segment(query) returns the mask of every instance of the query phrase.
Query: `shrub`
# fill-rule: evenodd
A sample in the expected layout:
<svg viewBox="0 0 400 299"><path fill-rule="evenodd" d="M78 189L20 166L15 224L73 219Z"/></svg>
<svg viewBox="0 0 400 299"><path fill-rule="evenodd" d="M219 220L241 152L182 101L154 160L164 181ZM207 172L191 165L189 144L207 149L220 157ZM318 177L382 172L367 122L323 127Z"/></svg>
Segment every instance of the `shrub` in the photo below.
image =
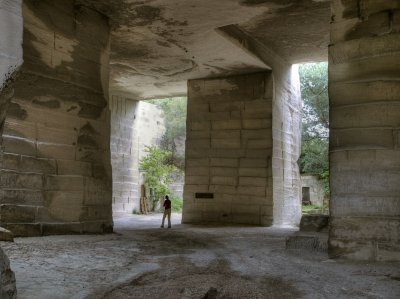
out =
<svg viewBox="0 0 400 299"><path fill-rule="evenodd" d="M172 207L172 211L175 212L182 212L183 204L183 199L179 197L173 197L169 200L171 200Z"/></svg>

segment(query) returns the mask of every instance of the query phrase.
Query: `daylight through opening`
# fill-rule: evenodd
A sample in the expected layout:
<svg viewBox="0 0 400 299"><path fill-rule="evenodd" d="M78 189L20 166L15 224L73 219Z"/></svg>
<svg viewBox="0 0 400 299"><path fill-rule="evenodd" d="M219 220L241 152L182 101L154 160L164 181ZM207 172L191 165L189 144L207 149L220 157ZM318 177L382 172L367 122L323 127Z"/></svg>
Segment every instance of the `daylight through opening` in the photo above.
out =
<svg viewBox="0 0 400 299"><path fill-rule="evenodd" d="M328 62L319 62L317 63L308 63L299 65L299 69L302 103L302 141L300 158L298 162L301 174L302 188L302 214L329 214L329 119L328 73Z"/></svg>

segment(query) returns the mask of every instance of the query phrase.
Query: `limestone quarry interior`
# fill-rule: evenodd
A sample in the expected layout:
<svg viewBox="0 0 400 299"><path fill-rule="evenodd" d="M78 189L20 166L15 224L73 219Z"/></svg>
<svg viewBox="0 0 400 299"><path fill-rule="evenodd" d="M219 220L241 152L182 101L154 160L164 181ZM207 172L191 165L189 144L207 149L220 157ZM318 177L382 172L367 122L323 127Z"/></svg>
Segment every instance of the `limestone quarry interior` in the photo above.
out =
<svg viewBox="0 0 400 299"><path fill-rule="evenodd" d="M40 298L260 298L399 298L400 266L400 0L119 0L0 0L0 221L2 241L14 238L15 242L2 242L0 298ZM164 132L160 112L143 100L187 96L186 146L182 220L175 218L172 230L160 230L158 216L132 216L140 198L141 177L138 166L144 145ZM301 99L297 64L311 61L328 61L330 114L329 130L330 194L329 216L305 221L301 215L301 182L298 164L301 141Z"/></svg>

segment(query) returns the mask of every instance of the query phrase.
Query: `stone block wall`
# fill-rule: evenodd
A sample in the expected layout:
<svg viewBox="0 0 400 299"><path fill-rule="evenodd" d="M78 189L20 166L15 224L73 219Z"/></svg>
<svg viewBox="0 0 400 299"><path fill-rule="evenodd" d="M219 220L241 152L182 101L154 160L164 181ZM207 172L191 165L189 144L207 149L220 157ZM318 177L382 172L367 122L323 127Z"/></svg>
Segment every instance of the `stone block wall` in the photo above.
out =
<svg viewBox="0 0 400 299"><path fill-rule="evenodd" d="M190 80L188 84L188 97L186 155L183 218L183 223L206 222L215 222L238 223L261 225L272 225L273 204L272 199L272 167L271 163L272 151L272 108L273 86L271 71L252 74L213 79ZM197 192L213 193L214 199L194 198Z"/></svg>
<svg viewBox="0 0 400 299"><path fill-rule="evenodd" d="M110 100L111 118L111 158L113 173L113 211L130 213L140 210L141 185L143 181L139 171L139 160L145 156L145 146L156 145L165 131L164 119L162 115L162 111L155 105L141 101L137 101L124 97L113 95Z"/></svg>
<svg viewBox="0 0 400 299"><path fill-rule="evenodd" d="M109 29L107 19L98 13L84 7L76 7L73 1L28 0L23 2L23 57L24 61L17 78L11 85L12 90L8 105L3 110L5 117L1 127L0 180L0 223L18 236L64 233L103 232L112 230L111 199L111 171L109 145L110 124L107 106L108 83Z"/></svg>
<svg viewBox="0 0 400 299"><path fill-rule="evenodd" d="M330 203L331 219L329 246L330 256L343 256L355 259L382 260L400 260L400 141L399 137L400 115L400 2L389 0L376 1L334 0L331 30L331 44L329 52L329 86L331 125L330 156L331 178L331 199Z"/></svg>
<svg viewBox="0 0 400 299"><path fill-rule="evenodd" d="M302 184L302 188L309 188L310 196L310 202L314 205L322 206L323 205L324 195L324 188L321 180L319 180L318 176L312 175L301 175Z"/></svg>
<svg viewBox="0 0 400 299"><path fill-rule="evenodd" d="M136 126L135 126L139 101L130 100L123 97L116 96L112 96L110 100L111 118L111 158L113 178L113 212L124 212L131 213L134 209L138 209L139 205L140 192L139 185L138 156L138 138Z"/></svg>
<svg viewBox="0 0 400 299"><path fill-rule="evenodd" d="M272 69L273 83L272 118L272 137L273 141L272 164L273 190L273 224L277 226L298 226L301 218L301 182L299 168L297 162L300 156L301 138L301 104L300 83L298 69L298 65L291 65L286 61L277 53L260 42L236 25L227 25L216 30L235 45L255 56L265 63L266 67Z"/></svg>
<svg viewBox="0 0 400 299"><path fill-rule="evenodd" d="M172 177L172 181L168 186L171 191L171 196L176 197L183 198L184 180L184 172L178 171L177 171L173 173Z"/></svg>

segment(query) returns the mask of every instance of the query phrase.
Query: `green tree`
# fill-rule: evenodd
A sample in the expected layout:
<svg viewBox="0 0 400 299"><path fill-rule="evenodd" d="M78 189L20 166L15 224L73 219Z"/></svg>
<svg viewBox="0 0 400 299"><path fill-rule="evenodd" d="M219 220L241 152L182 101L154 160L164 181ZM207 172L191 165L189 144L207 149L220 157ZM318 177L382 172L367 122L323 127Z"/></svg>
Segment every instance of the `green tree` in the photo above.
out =
<svg viewBox="0 0 400 299"><path fill-rule="evenodd" d="M166 150L171 152L171 154L169 162L174 165L178 168L182 170L184 169L184 142L186 138L186 128L187 106L187 98L168 98L170 99L152 100L151 102L161 108L164 112L166 131L162 138L160 145L162 149Z"/></svg>
<svg viewBox="0 0 400 299"><path fill-rule="evenodd" d="M147 154L140 162L140 169L145 172L145 181L146 185L153 189L155 195L153 205L154 208L156 202L165 195L170 193L170 189L167 187L170 182L171 184L171 174L175 167L167 162L171 156L171 152L161 149L155 146L147 146L145 150Z"/></svg>
<svg viewBox="0 0 400 299"><path fill-rule="evenodd" d="M303 137L307 139L320 138L329 139L329 107L328 84L328 66L326 62L320 63L310 63L301 65L299 69L300 75L301 92L303 103Z"/></svg>
<svg viewBox="0 0 400 299"><path fill-rule="evenodd" d="M323 180L325 188L325 195L329 196L329 107L328 84L328 64L324 62L322 63L311 63L301 65L299 69L300 77L301 91L303 103L302 134L302 144L301 155L299 160L299 164L301 173L305 173L317 175Z"/></svg>

